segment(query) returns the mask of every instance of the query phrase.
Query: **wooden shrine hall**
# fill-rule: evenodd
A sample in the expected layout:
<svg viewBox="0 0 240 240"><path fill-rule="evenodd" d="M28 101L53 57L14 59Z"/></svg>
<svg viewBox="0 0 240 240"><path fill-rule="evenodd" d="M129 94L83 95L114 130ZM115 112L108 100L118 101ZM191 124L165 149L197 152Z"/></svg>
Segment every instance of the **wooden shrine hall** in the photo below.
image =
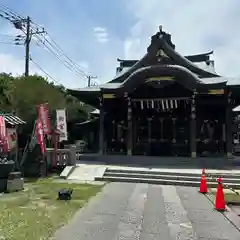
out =
<svg viewBox="0 0 240 240"><path fill-rule="evenodd" d="M94 107L99 110L94 119L98 118L97 136L99 155L134 155L157 156L183 156L195 158L199 156L232 156L233 142L233 132L239 131L233 126L232 109L240 104L240 85L231 85L230 79L218 75L214 69L214 62L209 58L213 52L187 56L182 56L177 52L169 34L160 29L156 34L152 36L150 44L146 50L146 54L139 60L124 60L118 59L119 64L116 77L110 81L97 87L92 87L80 89L69 89L70 93L81 101Z"/></svg>

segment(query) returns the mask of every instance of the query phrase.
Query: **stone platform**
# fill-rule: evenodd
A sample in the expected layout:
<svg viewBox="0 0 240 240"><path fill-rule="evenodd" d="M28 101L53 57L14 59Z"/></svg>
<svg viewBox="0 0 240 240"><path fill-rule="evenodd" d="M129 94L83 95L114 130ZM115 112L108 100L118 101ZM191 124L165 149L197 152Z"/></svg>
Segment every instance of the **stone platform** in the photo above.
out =
<svg viewBox="0 0 240 240"><path fill-rule="evenodd" d="M146 183L150 184L173 185L199 187L201 176L202 169L193 169L174 168L152 167L154 166L146 167L140 167L113 165L109 165L93 163L86 164L82 163L75 166L66 167L60 176L65 179L73 181L84 182L92 182L96 181L107 182L125 182ZM230 170L210 169L206 169L208 186L214 188L218 185L216 180L218 177L222 177L224 183L231 187L235 189L240 189L240 170Z"/></svg>
<svg viewBox="0 0 240 240"><path fill-rule="evenodd" d="M78 158L81 162L88 163L98 163L110 165L140 166L144 167L145 166L166 167L171 168L197 168L202 169L200 168L223 169L230 169L234 167L240 166L240 157L235 157L231 159L227 159L226 157L199 157L195 158L185 157L163 157L135 155L131 156L123 155L110 155L88 154L79 154Z"/></svg>

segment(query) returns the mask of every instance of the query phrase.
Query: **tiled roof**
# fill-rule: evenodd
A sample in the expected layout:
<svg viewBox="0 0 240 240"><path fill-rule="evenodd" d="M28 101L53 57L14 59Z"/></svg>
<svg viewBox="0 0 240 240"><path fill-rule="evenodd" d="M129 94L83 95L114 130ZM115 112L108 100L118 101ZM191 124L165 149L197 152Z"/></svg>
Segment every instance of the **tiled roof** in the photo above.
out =
<svg viewBox="0 0 240 240"><path fill-rule="evenodd" d="M0 116L3 116L6 122L7 123L11 125L16 125L25 124L27 123L20 118L14 115L5 113L0 113Z"/></svg>

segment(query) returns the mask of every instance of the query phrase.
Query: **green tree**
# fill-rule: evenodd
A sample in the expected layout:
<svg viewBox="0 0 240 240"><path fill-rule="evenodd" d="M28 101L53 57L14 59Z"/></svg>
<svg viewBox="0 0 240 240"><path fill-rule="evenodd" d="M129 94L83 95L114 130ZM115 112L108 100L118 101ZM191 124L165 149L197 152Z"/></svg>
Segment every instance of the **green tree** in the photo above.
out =
<svg viewBox="0 0 240 240"><path fill-rule="evenodd" d="M35 75L33 76L25 77L21 77L15 78L14 82L13 103L13 107L16 111L18 115L27 120L31 120L36 119L37 114L37 110L36 108L38 104L44 103L48 103L50 113L57 108L62 108L66 107L66 103L64 93L62 92L52 84L47 81L47 80L40 76Z"/></svg>
<svg viewBox="0 0 240 240"><path fill-rule="evenodd" d="M13 99L13 95L14 87L13 83L14 79L11 74L1 73L0 74L0 107L1 111L3 110L7 111L11 111Z"/></svg>
<svg viewBox="0 0 240 240"><path fill-rule="evenodd" d="M28 123L24 128L27 133L31 133L32 125L37 116L37 105L43 103L48 103L49 111L52 124L55 124L55 119L56 109L65 108L67 113L67 121L83 121L88 118L89 112L92 108L86 105L82 104L75 98L67 94L66 89L61 85L54 85L54 83L49 81L41 76L35 75L27 77L22 76L18 77L14 77L10 74L2 73L0 76L0 111L9 112L14 112Z"/></svg>

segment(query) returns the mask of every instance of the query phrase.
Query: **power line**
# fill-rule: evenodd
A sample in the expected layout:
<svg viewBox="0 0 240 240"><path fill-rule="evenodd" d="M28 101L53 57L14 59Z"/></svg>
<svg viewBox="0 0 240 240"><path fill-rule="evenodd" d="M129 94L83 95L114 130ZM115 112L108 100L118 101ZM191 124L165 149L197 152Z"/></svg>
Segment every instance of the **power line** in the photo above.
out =
<svg viewBox="0 0 240 240"><path fill-rule="evenodd" d="M30 22L30 17L24 18L23 18L14 12L9 8L1 4L0 3L0 7L4 10L0 9L0 17L1 17L9 21L13 24L15 28L22 31L26 34L25 43L25 76L28 76L29 74L29 62L30 48L30 44L32 35L42 33L44 30L40 32L38 31L33 32L31 29ZM25 26L26 28L26 33L24 30Z"/></svg>
<svg viewBox="0 0 240 240"><path fill-rule="evenodd" d="M23 45L24 44L11 42L0 41L0 44L3 44L15 46Z"/></svg>
<svg viewBox="0 0 240 240"><path fill-rule="evenodd" d="M8 42L6 43L11 43L13 45L24 45L24 37L20 35L15 36L11 35L4 34L0 34L0 39L1 43Z"/></svg>
<svg viewBox="0 0 240 240"><path fill-rule="evenodd" d="M76 74L81 77L82 80L86 80L87 78L87 74L81 68L78 64L77 64L64 53L58 45L54 46L46 37L42 38L39 36L37 36L37 42L42 44L45 48L45 50L48 49L48 51L52 54L59 60L68 68L72 71L75 71Z"/></svg>
<svg viewBox="0 0 240 240"><path fill-rule="evenodd" d="M0 32L0 36L5 37L16 37L14 35L2 34Z"/></svg>
<svg viewBox="0 0 240 240"><path fill-rule="evenodd" d="M48 35L51 40L60 51L66 58L70 61L82 72L86 75L83 69L76 63L66 55L62 49L52 38L49 33L47 33L47 37ZM51 44L47 39L45 40L50 44Z"/></svg>
<svg viewBox="0 0 240 240"><path fill-rule="evenodd" d="M39 42L46 46L48 49L51 48L51 53L55 52L56 55L58 55L58 57L63 57L64 59L64 63L69 65L70 68L70 65L73 69L74 70L78 72L78 76L80 74L82 74L82 77L87 78L88 78L88 76L82 68L81 66L80 66L76 63L70 58L67 55L64 51L53 39L51 35L46 31L45 30L44 34L40 34L37 36L38 40L38 44ZM33 22L32 23L32 28L36 30L37 29L42 28L41 26ZM57 58L60 60L62 59Z"/></svg>
<svg viewBox="0 0 240 240"><path fill-rule="evenodd" d="M48 73L38 64L33 60L31 56L30 55L30 59L29 60L37 67L47 76L52 80L54 81L52 82L58 83L56 84L63 85L61 83L56 80Z"/></svg>
<svg viewBox="0 0 240 240"><path fill-rule="evenodd" d="M69 70L73 72L73 71L75 71L75 75L76 73L82 80L86 80L82 74L75 70L74 70L73 69L69 63L70 62L64 61L66 60L61 59L61 57L58 53L54 52L54 50L44 43L43 42L44 48L47 52L51 54L55 57L61 62L62 62L64 66L68 68Z"/></svg>
<svg viewBox="0 0 240 240"><path fill-rule="evenodd" d="M71 71L76 73L82 80L86 80L89 77L81 67L70 58L67 55L63 50L53 39L50 34L46 32L44 28L40 26L35 23L29 18L25 18L16 13L9 8L1 4L0 5L0 16L6 19L12 23L16 29L21 30L26 36L25 40L26 52L25 75L28 75L28 70L29 46L33 34L38 44L42 44L45 50L50 53L56 58L63 63L65 67L66 67ZM39 31L40 28L43 31Z"/></svg>
<svg viewBox="0 0 240 240"><path fill-rule="evenodd" d="M87 75L81 67L66 55L66 54L63 50L53 39L50 35L51 34L47 33L44 29L44 35L40 34L35 37L39 40L36 42L43 44L49 51L47 52L50 52L52 54L66 66L69 70L74 71L76 72L79 77L81 77L82 80L86 80L87 76ZM32 24L31 27L33 29L37 32L39 28L43 28L30 20ZM48 38L52 41L50 42L47 38L45 37L50 37ZM63 58L65 59L61 59L61 57ZM25 33L26 35L26 30Z"/></svg>
<svg viewBox="0 0 240 240"><path fill-rule="evenodd" d="M2 4L0 4L0 8L1 6L5 11L10 13L11 14L16 18L20 19L24 19L24 18L20 16L20 15L16 13L12 10L6 6ZM0 10L1 12L1 8Z"/></svg>

